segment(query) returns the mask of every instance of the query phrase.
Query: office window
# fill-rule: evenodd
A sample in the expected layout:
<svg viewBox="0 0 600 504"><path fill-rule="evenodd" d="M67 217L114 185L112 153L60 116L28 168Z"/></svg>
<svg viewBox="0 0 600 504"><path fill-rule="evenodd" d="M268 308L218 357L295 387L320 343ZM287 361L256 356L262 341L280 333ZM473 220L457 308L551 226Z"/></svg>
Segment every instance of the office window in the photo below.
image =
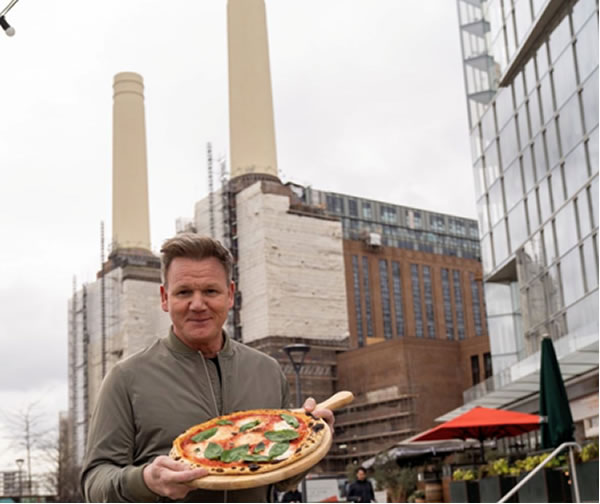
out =
<svg viewBox="0 0 600 504"><path fill-rule="evenodd" d="M358 206L357 201L353 199L349 199L348 202L349 215L354 217L358 217Z"/></svg>
<svg viewBox="0 0 600 504"><path fill-rule="evenodd" d="M383 222L390 223L396 223L397 221L396 210L394 207L383 205L380 206L381 219Z"/></svg>
<svg viewBox="0 0 600 504"><path fill-rule="evenodd" d="M442 279L442 289L444 305L444 309L446 330L446 335L448 339L454 339L454 325L452 311L452 307L450 289L449 274L447 269L443 268L441 271Z"/></svg>
<svg viewBox="0 0 600 504"><path fill-rule="evenodd" d="M400 265L396 262L392 262L393 287L396 329L396 333L398 337L404 337L404 323L402 301L402 290L400 269Z"/></svg>
<svg viewBox="0 0 600 504"><path fill-rule="evenodd" d="M427 336L430 338L435 338L435 324L434 317L433 300L432 289L431 272L429 266L423 265L423 274L424 292L426 312L427 328Z"/></svg>
<svg viewBox="0 0 600 504"><path fill-rule="evenodd" d="M326 196L326 202L327 210L334 213L344 213L343 206L343 200L341 197L328 194Z"/></svg>
<svg viewBox="0 0 600 504"><path fill-rule="evenodd" d="M472 307L475 325L475 330L476 336L481 336L483 332L482 317L480 305L480 294L479 283L476 281L473 273L469 273L470 282L471 286L472 300Z"/></svg>
<svg viewBox="0 0 600 504"><path fill-rule="evenodd" d="M372 312L370 292L369 265L368 258L364 256L362 258L363 285L363 289L365 297L366 318L367 328L367 337L373 337L374 335L373 331Z"/></svg>
<svg viewBox="0 0 600 504"><path fill-rule="evenodd" d="M471 358L472 383L474 385L478 384L481 381L478 355L472 355Z"/></svg>
<svg viewBox="0 0 600 504"><path fill-rule="evenodd" d="M430 223L431 229L435 230L436 231L444 231L445 229L445 224L444 219L442 216L434 215L430 215Z"/></svg>
<svg viewBox="0 0 600 504"><path fill-rule="evenodd" d="M483 354L485 379L486 379L492 376L493 374L492 362L491 353L487 352Z"/></svg>
<svg viewBox="0 0 600 504"><path fill-rule="evenodd" d="M461 340L465 338L464 311L462 296L461 282L460 277L460 272L457 270L453 270L453 275L454 293L456 316L457 323L458 339Z"/></svg>
<svg viewBox="0 0 600 504"><path fill-rule="evenodd" d="M418 265L414 264L411 264L411 280L412 286L413 308L415 319L415 334L417 338L423 338L423 324L421 300L421 293L419 277Z"/></svg>
<svg viewBox="0 0 600 504"><path fill-rule="evenodd" d="M380 284L382 305L384 332L384 339L392 339L391 311L390 294L389 289L388 270L387 261L384 259L380 259L379 264Z"/></svg>
<svg viewBox="0 0 600 504"><path fill-rule="evenodd" d="M372 219L373 214L372 213L372 208L370 203L368 202L362 202L362 208L363 218L368 219Z"/></svg>
<svg viewBox="0 0 600 504"><path fill-rule="evenodd" d="M357 327L357 334L358 346L360 347L364 346L363 319L362 321L361 296L360 283L359 268L358 257L355 255L352 256L353 276L354 304Z"/></svg>

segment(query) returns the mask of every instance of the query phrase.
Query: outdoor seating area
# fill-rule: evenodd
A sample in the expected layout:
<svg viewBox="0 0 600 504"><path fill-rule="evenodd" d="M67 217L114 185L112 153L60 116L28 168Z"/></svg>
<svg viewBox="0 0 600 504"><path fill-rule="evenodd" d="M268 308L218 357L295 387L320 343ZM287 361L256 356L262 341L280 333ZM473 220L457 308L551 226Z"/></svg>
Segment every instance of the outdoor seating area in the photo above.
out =
<svg viewBox="0 0 600 504"><path fill-rule="evenodd" d="M486 447L484 463L479 448L471 443L461 450L455 445L456 451L450 454L429 452L425 455L413 455L399 460L379 458L371 467L370 476L375 480L378 490L385 490L387 502L479 502L484 503L497 502L530 473L537 465L548 457L550 451L525 452L502 455L496 447ZM506 502L576 502L575 493L569 467L567 454L563 453L551 461ZM581 502L599 502L598 455L598 438L584 444L581 451L575 455L577 477Z"/></svg>
<svg viewBox="0 0 600 504"><path fill-rule="evenodd" d="M387 454L369 460L365 465L372 467L372 474L379 487L387 490L387 502L598 502L598 439L576 440L574 434L575 429L565 388L551 338L543 338L541 349L539 415L477 406L388 450ZM447 444L450 440L464 444Z"/></svg>

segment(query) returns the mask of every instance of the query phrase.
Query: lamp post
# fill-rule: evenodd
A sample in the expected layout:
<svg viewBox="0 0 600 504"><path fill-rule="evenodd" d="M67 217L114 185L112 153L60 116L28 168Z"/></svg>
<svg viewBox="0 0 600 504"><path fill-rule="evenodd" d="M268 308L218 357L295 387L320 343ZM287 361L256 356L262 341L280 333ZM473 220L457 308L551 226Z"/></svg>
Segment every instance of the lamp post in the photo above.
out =
<svg viewBox="0 0 600 504"><path fill-rule="evenodd" d="M22 485L22 467L24 463L24 459L20 458L15 461L17 465L18 469L18 476L19 492L19 496L22 497L23 496Z"/></svg>
<svg viewBox="0 0 600 504"><path fill-rule="evenodd" d="M310 351L310 347L305 344L291 344L285 346L283 349L286 353L292 364L294 369L296 381L296 397L297 407L301 408L303 404L302 400L300 378L300 371L307 353ZM302 478L302 501L307 503L306 484L306 478Z"/></svg>

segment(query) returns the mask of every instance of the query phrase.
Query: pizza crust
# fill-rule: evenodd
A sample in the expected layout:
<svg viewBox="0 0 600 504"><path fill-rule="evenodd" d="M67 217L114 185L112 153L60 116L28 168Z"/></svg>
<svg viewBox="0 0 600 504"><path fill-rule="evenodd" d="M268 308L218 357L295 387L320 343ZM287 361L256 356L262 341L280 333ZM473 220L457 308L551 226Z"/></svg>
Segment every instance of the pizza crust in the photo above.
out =
<svg viewBox="0 0 600 504"><path fill-rule="evenodd" d="M188 429L174 440L169 456L173 459L184 463L191 468L201 467L208 470L209 475L220 476L242 475L266 473L292 464L300 460L316 450L323 441L326 431L329 427L323 419L317 418L309 414L293 412L287 410L266 409L262 410L252 410L244 412L238 412L218 417ZM252 462L238 461L227 463L219 461L215 462L204 459L208 462L203 464L189 458L184 447L186 441L197 433L216 426L216 422L243 416L245 421L251 421L251 415L259 415L278 416L283 413L293 416L306 426L306 435L297 442L290 442L290 447L294 452L283 460L276 460L289 452L281 455L268 462ZM256 429L249 429L247 434L254 433Z"/></svg>

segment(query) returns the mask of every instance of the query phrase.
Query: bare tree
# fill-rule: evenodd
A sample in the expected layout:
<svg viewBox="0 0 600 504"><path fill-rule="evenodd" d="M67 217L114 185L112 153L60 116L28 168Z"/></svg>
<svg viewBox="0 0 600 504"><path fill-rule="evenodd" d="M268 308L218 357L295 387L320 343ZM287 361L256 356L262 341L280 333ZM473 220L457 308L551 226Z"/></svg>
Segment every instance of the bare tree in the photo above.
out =
<svg viewBox="0 0 600 504"><path fill-rule="evenodd" d="M27 477L26 484L27 492L30 496L33 490L32 467L32 452L41 446L44 440L44 437L50 430L44 427L44 416L39 410L39 400L28 403L26 407L20 410L10 412L2 412L2 416L9 435L11 447L25 453L25 459L27 466Z"/></svg>

